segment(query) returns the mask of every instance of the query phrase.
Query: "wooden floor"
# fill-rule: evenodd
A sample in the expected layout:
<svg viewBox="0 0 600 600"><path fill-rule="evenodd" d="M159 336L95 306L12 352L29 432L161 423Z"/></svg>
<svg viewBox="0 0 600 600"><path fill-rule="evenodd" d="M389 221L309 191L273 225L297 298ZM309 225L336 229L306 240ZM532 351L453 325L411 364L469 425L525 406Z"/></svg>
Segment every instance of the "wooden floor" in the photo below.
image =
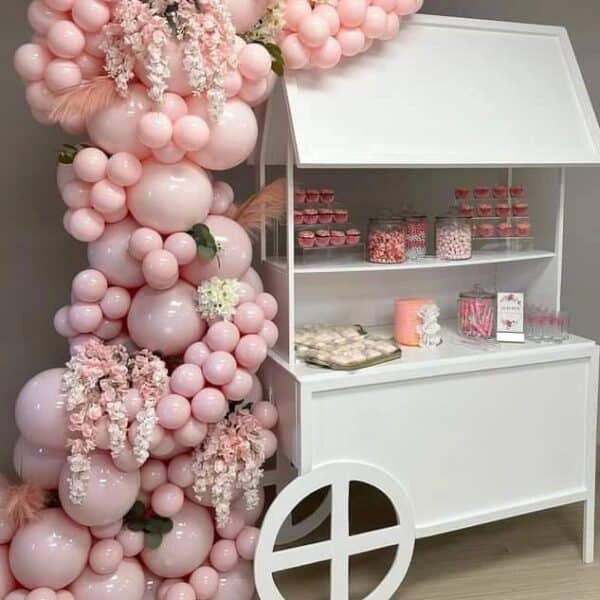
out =
<svg viewBox="0 0 600 600"><path fill-rule="evenodd" d="M393 598L404 600L600 600L600 553L595 564L584 565L581 558L582 505L573 505L477 527L418 541L412 563L406 579ZM305 567L279 575L276 580L285 600L328 600L328 563ZM351 562L351 599L363 599L381 579L392 557L389 550L355 557ZM390 523L390 514L378 498L361 490L351 511L360 531ZM327 540L329 525L327 521L310 540Z"/></svg>

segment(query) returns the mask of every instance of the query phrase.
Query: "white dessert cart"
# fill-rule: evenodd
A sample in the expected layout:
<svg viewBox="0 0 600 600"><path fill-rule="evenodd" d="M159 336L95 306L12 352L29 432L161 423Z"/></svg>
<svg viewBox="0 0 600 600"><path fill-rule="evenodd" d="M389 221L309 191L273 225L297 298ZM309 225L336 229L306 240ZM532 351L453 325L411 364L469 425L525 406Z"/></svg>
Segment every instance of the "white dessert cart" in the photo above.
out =
<svg viewBox="0 0 600 600"><path fill-rule="evenodd" d="M454 315L458 293L477 282L490 289L525 292L528 301L560 307L567 167L600 164L600 131L566 31L562 28L420 15L409 20L397 38L326 73L302 72L289 74L266 108L261 146L256 160L261 185L279 175L284 164L288 185L287 232L262 235L260 268L266 287L278 297L280 339L262 372L267 391L279 410L280 473L298 472L279 492L266 513L256 553L255 574L258 593L263 600L283 599L272 574L321 561L331 561L330 597L345 600L349 594L349 556L386 547L397 546L394 562L381 583L367 596L371 600L390 599L408 571L415 539L567 504L584 502L583 560L593 561L598 348L592 341L572 336L565 343L475 345L462 342L450 322L444 329L444 344L433 350L405 349L401 360L355 372L328 371L295 360L294 328L310 323L361 324L389 333L394 297L421 295L434 297L446 319ZM535 236L535 249L475 253L470 261L455 263L433 259L397 265L371 265L362 258L309 262L294 257L294 187L298 181L319 187L331 187L353 203L352 210L366 216L405 196L432 215L447 209L449 192L459 183L510 183L514 180L526 186ZM384 492L396 511L396 525L353 536L349 532L349 482L362 481ZM305 497L322 488L330 489L331 527L329 540L277 550L276 542L297 539L317 527L330 512L324 503L305 521L289 526L289 514Z"/></svg>

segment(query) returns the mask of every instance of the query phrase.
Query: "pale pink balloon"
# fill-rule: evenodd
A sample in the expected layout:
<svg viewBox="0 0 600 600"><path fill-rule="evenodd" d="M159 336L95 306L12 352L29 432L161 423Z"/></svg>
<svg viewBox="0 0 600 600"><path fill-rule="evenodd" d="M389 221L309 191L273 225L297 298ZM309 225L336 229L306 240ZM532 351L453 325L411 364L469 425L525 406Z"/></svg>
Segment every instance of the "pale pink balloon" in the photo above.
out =
<svg viewBox="0 0 600 600"><path fill-rule="evenodd" d="M169 143L161 148L152 150L153 157L159 162L166 165L173 165L180 162L185 157L185 151L175 144L174 142L170 141Z"/></svg>
<svg viewBox="0 0 600 600"><path fill-rule="evenodd" d="M149 159L143 165L143 175L139 182L128 190L128 207L139 223L165 234L188 230L195 224L203 222L207 216L212 199L212 186L209 178L205 171L187 160L181 161L176 165L168 166Z"/></svg>
<svg viewBox="0 0 600 600"><path fill-rule="evenodd" d="M207 387L196 394L192 400L191 407L192 413L197 420L206 423L213 423L217 422L224 417L228 409L228 405L224 395L219 389Z"/></svg>
<svg viewBox="0 0 600 600"><path fill-rule="evenodd" d="M231 353L222 351L217 351L212 353L202 365L202 370L206 381L214 385L223 385L229 383L234 377L236 366L236 362Z"/></svg>
<svg viewBox="0 0 600 600"><path fill-rule="evenodd" d="M144 547L144 533L141 531L132 531L126 528L123 528L116 537L118 543L122 546L123 550L124 556L130 558L139 555L142 551Z"/></svg>
<svg viewBox="0 0 600 600"><path fill-rule="evenodd" d="M249 284L255 291L258 295L264 291L264 287L261 279L257 272L251 267L249 267L245 274L241 275L240 281Z"/></svg>
<svg viewBox="0 0 600 600"><path fill-rule="evenodd" d="M106 3L99 0L75 0L72 9L72 17L76 24L82 29L87 32L98 32L110 20L110 10Z"/></svg>
<svg viewBox="0 0 600 600"><path fill-rule="evenodd" d="M106 223L109 224L116 223L123 220L128 214L128 209L125 203L122 207L114 211L106 212L102 214Z"/></svg>
<svg viewBox="0 0 600 600"><path fill-rule="evenodd" d="M74 329L80 333L91 333L100 325L103 315L99 304L93 303L76 302L69 308L69 323Z"/></svg>
<svg viewBox="0 0 600 600"><path fill-rule="evenodd" d="M310 51L299 38L297 32L286 36L281 44L281 49L286 67L294 70L303 68L308 65L310 58Z"/></svg>
<svg viewBox="0 0 600 600"><path fill-rule="evenodd" d="M183 582L178 582L169 588L165 596L165 600L196 600L196 594L193 588L190 584Z"/></svg>
<svg viewBox="0 0 600 600"><path fill-rule="evenodd" d="M197 365L193 364L182 364L173 371L170 378L170 385L171 389L174 393L185 397L190 398L200 391L204 386L204 379L201 368Z"/></svg>
<svg viewBox="0 0 600 600"><path fill-rule="evenodd" d="M45 4L52 9L56 11L68 11L72 9L75 0L45 0Z"/></svg>
<svg viewBox="0 0 600 600"><path fill-rule="evenodd" d="M96 33L87 33L86 36L85 51L91 55L98 58L103 58L104 54L104 50L102 49L103 41L103 37L101 31Z"/></svg>
<svg viewBox="0 0 600 600"><path fill-rule="evenodd" d="M337 65L341 58L342 54L341 47L338 41L334 37L329 37L321 47L315 49L311 54L311 64L322 69L330 69Z"/></svg>
<svg viewBox="0 0 600 600"><path fill-rule="evenodd" d="M277 423L278 417L278 412L275 406L270 402L262 401L254 404L252 408L252 413L257 419L262 427L266 429L273 429Z"/></svg>
<svg viewBox="0 0 600 600"><path fill-rule="evenodd" d="M353 56L361 52L364 46L366 39L364 34L360 28L354 28L354 29L342 27L338 33L336 38L339 43L344 56Z"/></svg>
<svg viewBox="0 0 600 600"><path fill-rule="evenodd" d="M159 424L166 429L177 429L185 424L191 415L191 410L189 401L184 397L177 394L169 394L160 399L156 408L156 412Z"/></svg>
<svg viewBox="0 0 600 600"><path fill-rule="evenodd" d="M266 77L258 80L243 79L243 84L239 92L239 98L243 100L251 106L256 106L265 95L268 85Z"/></svg>
<svg viewBox="0 0 600 600"><path fill-rule="evenodd" d="M225 77L224 83L224 87L225 93L228 98L231 98L237 95L240 90L242 86L242 77L238 70L230 70Z"/></svg>
<svg viewBox="0 0 600 600"><path fill-rule="evenodd" d="M206 344L202 342L196 342L188 347L185 352L184 357L184 362L191 363L196 365L201 366L210 354L210 350Z"/></svg>
<svg viewBox="0 0 600 600"><path fill-rule="evenodd" d="M163 241L161 235L153 229L147 227L143 227L134 231L130 238L128 248L129 253L137 260L142 261L151 251L160 250L163 248Z"/></svg>
<svg viewBox="0 0 600 600"><path fill-rule="evenodd" d="M29 522L16 533L10 545L9 558L12 572L19 582L29 588L48 587L59 589L67 586L81 573L87 561L91 543L91 536L88 530L73 522L60 508L43 509L36 519Z"/></svg>
<svg viewBox="0 0 600 600"><path fill-rule="evenodd" d="M246 370L238 368L235 372L234 376L231 382L222 386L222 391L228 400L237 402L243 400L251 390L253 382L252 377Z"/></svg>
<svg viewBox="0 0 600 600"><path fill-rule="evenodd" d="M235 540L245 526L245 523L243 515L240 511L231 511L229 521L225 527L217 527L217 532L222 539Z"/></svg>
<svg viewBox="0 0 600 600"><path fill-rule="evenodd" d="M148 568L154 573L162 577L182 577L189 574L200 566L207 558L213 543L214 535L214 529L211 516L208 510L185 499L182 509L172 517L173 525L172 531L163 536L162 543L157 549L153 550L146 548L141 552L142 559Z"/></svg>
<svg viewBox="0 0 600 600"><path fill-rule="evenodd" d="M122 209L125 205L126 200L126 196L124 188L116 185L105 178L93 185L90 194L90 198L92 206L95 210L102 214L111 214Z"/></svg>
<svg viewBox="0 0 600 600"><path fill-rule="evenodd" d="M114 538L120 531L122 527L122 520L120 519L113 523L103 526L89 528L93 536L98 539L103 539Z"/></svg>
<svg viewBox="0 0 600 600"><path fill-rule="evenodd" d="M132 388L126 393L124 401L125 407L127 413L128 419L130 422L135 418L137 414L142 408L143 404L143 400L138 390Z"/></svg>
<svg viewBox="0 0 600 600"><path fill-rule="evenodd" d="M329 36L329 24L324 18L313 12L302 19L299 24L298 31L298 35L301 42L306 46L310 48L315 48L323 45Z"/></svg>
<svg viewBox="0 0 600 600"><path fill-rule="evenodd" d="M61 470L66 460L66 451L62 449L53 449L31 445L21 436L15 445L13 452L13 464L16 472L22 480L29 483L46 490L53 490L57 489Z"/></svg>
<svg viewBox="0 0 600 600"><path fill-rule="evenodd" d="M337 8L341 23L344 27L358 27L363 23L366 17L367 8L368 4L366 0L339 0Z"/></svg>
<svg viewBox="0 0 600 600"><path fill-rule="evenodd" d="M162 582L162 579L156 576L148 570L145 570L145 591L144 595L141 600L157 600L158 598L157 594L159 587Z"/></svg>
<svg viewBox="0 0 600 600"><path fill-rule="evenodd" d="M384 32L380 39L386 40L390 40L394 38L397 34L399 30L400 24L400 18L396 14L392 13L387 15L386 20L386 24Z"/></svg>
<svg viewBox="0 0 600 600"><path fill-rule="evenodd" d="M150 110L152 104L146 93L146 88L139 84L134 84L129 87L128 97L120 100L103 109L96 111L88 120L87 126L90 137L94 144L100 147L110 154L114 154L118 152L127 152L141 159L149 156L150 150L139 141L136 136L137 124L142 115Z"/></svg>
<svg viewBox="0 0 600 600"><path fill-rule="evenodd" d="M210 326L203 340L212 351L222 351L230 353L234 351L240 338L240 332L234 323L227 321L219 321Z"/></svg>
<svg viewBox="0 0 600 600"><path fill-rule="evenodd" d="M64 131L71 135L75 136L79 136L84 134L86 130L85 121L83 115L79 114L68 114L60 119L60 125Z"/></svg>
<svg viewBox="0 0 600 600"><path fill-rule="evenodd" d="M254 559L257 544L260 533L259 529L255 527L244 527L236 539L236 547L239 554L242 559L250 561Z"/></svg>
<svg viewBox="0 0 600 600"><path fill-rule="evenodd" d="M313 13L323 18L328 23L330 35L335 36L339 30L340 26L340 19L337 10L332 5L328 4L317 4L315 7Z"/></svg>
<svg viewBox="0 0 600 600"><path fill-rule="evenodd" d="M252 245L249 237L245 230L234 221L226 217L217 215L209 215L204 222L209 229L221 249L218 256L208 262L203 261L199 256L193 262L183 267L181 272L183 278L195 285L199 285L203 281L215 276L223 278L238 278L249 269L252 258Z"/></svg>
<svg viewBox="0 0 600 600"><path fill-rule="evenodd" d="M77 64L70 60L54 59L47 67L45 73L45 80L47 88L53 93L58 93L68 88L78 86L82 80L82 74L80 69Z"/></svg>
<svg viewBox="0 0 600 600"><path fill-rule="evenodd" d="M365 20L361 27L363 32L367 38L379 38L384 33L386 25L386 11L381 6L373 5L368 7Z"/></svg>
<svg viewBox="0 0 600 600"><path fill-rule="evenodd" d="M117 570L111 575L100 575L95 573L88 567L69 588L77 600L142 600L145 588L145 578L143 569L136 559L125 559L120 564Z"/></svg>
<svg viewBox="0 0 600 600"><path fill-rule="evenodd" d="M90 199L91 185L78 179L74 179L65 184L62 190L62 196L63 200L68 207L75 210L82 208L90 207Z"/></svg>
<svg viewBox="0 0 600 600"><path fill-rule="evenodd" d="M154 350L159 350L168 356L172 356L182 354L190 344L200 339L204 333L206 325L196 310L195 301L195 289L187 283L180 281L168 290L162 291L154 290L147 286L138 291L132 302L128 316L128 328L131 338L139 347Z"/></svg>
<svg viewBox="0 0 600 600"><path fill-rule="evenodd" d="M176 257L170 252L163 249L159 249L150 251L144 258L142 264L142 270L147 283L153 288L157 290L165 290L173 286L179 278L179 267Z"/></svg>
<svg viewBox="0 0 600 600"><path fill-rule="evenodd" d="M265 452L265 458L268 459L274 455L277 450L278 445L278 441L275 435L271 430L263 429L260 433L263 440Z"/></svg>
<svg viewBox="0 0 600 600"><path fill-rule="evenodd" d="M54 10L48 5L41 0L34 0L29 6L27 12L28 22L37 33L41 35L46 35L53 24L59 21L68 19L68 15L61 11Z"/></svg>
<svg viewBox="0 0 600 600"><path fill-rule="evenodd" d="M78 300L85 302L98 302L103 298L108 288L108 284L104 275L99 271L92 269L86 269L75 276L72 283L72 290Z"/></svg>
<svg viewBox="0 0 600 600"><path fill-rule="evenodd" d="M151 457L167 460L179 453L179 447L171 432L165 431L159 444L152 446Z"/></svg>
<svg viewBox="0 0 600 600"><path fill-rule="evenodd" d="M80 70L81 74L84 79L88 80L103 74L103 61L85 52L74 59Z"/></svg>
<svg viewBox="0 0 600 600"><path fill-rule="evenodd" d="M256 145L258 133L258 127L255 115L251 108L241 100L231 99L225 103L219 120L210 124L210 140L201 150L187 154L189 158L206 169L217 170L227 170L240 164L248 158ZM206 106L204 100L195 98L189 102L189 109L191 113L199 115L209 122Z"/></svg>
<svg viewBox="0 0 600 600"><path fill-rule="evenodd" d="M136 156L127 152L119 152L114 154L108 159L106 171L108 177L114 184L127 187L136 184L142 176L142 164Z"/></svg>
<svg viewBox="0 0 600 600"><path fill-rule="evenodd" d="M41 587L31 591L26 597L26 600L56 600L57 597L55 591L49 588L45 587Z"/></svg>
<svg viewBox="0 0 600 600"><path fill-rule="evenodd" d="M154 512L161 516L170 518L182 509L184 501L184 494L181 488L171 483L165 483L153 491L151 499L151 505Z"/></svg>
<svg viewBox="0 0 600 600"><path fill-rule="evenodd" d="M190 454L182 454L172 459L169 463L167 472L168 474L168 480L172 483L181 488L186 488L193 484L194 478L194 474L192 470L192 458Z"/></svg>
<svg viewBox="0 0 600 600"><path fill-rule="evenodd" d="M121 287L114 286L108 288L100 303L101 308L105 316L110 319L120 319L126 316L131 302L131 297L128 291Z"/></svg>
<svg viewBox="0 0 600 600"><path fill-rule="evenodd" d="M285 4L284 20L286 28L292 31L296 32L304 18L311 14L312 10L311 5L305 0L291 0Z"/></svg>
<svg viewBox="0 0 600 600"><path fill-rule="evenodd" d="M54 94L49 90L43 81L38 81L28 85L26 88L26 99L33 111L35 111L41 115L45 115L43 118L39 119L42 124L51 124L48 114L53 108L56 98Z"/></svg>
<svg viewBox="0 0 600 600"><path fill-rule="evenodd" d="M107 525L123 517L134 503L140 488L140 476L139 471L124 473L117 468L108 454L101 452L95 452L91 458L90 478L87 484L87 493L81 504L74 504L69 497L69 487L68 480L70 476L70 468L66 464L61 473L59 489L59 496L65 512L74 520L82 525L91 526Z"/></svg>
<svg viewBox="0 0 600 600"><path fill-rule="evenodd" d="M69 233L77 240L83 242L94 242L101 237L105 230L105 222L101 214L89 208L81 208L74 211L71 216L69 222Z"/></svg>
<svg viewBox="0 0 600 600"><path fill-rule="evenodd" d="M274 296L268 293L262 292L256 296L255 303L262 309L265 319L273 320L276 315L278 310L278 306L277 301Z"/></svg>
<svg viewBox="0 0 600 600"><path fill-rule="evenodd" d="M165 600L168 592L175 584L184 582L183 578L168 578L163 580L159 587L157 591L156 600Z"/></svg>
<svg viewBox="0 0 600 600"><path fill-rule="evenodd" d="M170 235L164 242L164 249L170 252L176 259L179 265L186 265L193 261L197 254L197 246L195 240L188 234L183 232L179 232Z"/></svg>
<svg viewBox="0 0 600 600"><path fill-rule="evenodd" d="M28 591L23 589L17 589L19 590L14 590L4 597L4 600L27 600ZM0 579L0 592L2 592L2 587L1 587L3 583ZM14 581L14 578L11 579Z"/></svg>
<svg viewBox="0 0 600 600"><path fill-rule="evenodd" d="M258 333L261 329L265 321L265 315L263 309L257 303L251 302L247 302L239 305L236 309L234 317L234 323L242 334L254 333Z"/></svg>
<svg viewBox="0 0 600 600"><path fill-rule="evenodd" d="M213 567L219 571L226 572L234 568L239 559L239 557L234 540L221 539L215 543L210 552L210 561Z"/></svg>
<svg viewBox="0 0 600 600"><path fill-rule="evenodd" d="M230 208L234 200L234 192L232 187L227 183L223 181L218 181L213 184L213 197L210 212L211 215L224 215Z"/></svg>
<svg viewBox="0 0 600 600"><path fill-rule="evenodd" d="M186 115L179 118L174 124L172 130L173 140L176 145L183 150L188 151L198 151L207 144L211 133L205 120L199 116L191 115Z"/></svg>
<svg viewBox="0 0 600 600"><path fill-rule="evenodd" d="M57 368L44 371L31 378L21 390L17 399L15 409L15 418L17 427L25 439L34 446L63 450L70 435L68 428L68 420L66 410L66 395L61 392L62 379L65 369Z"/></svg>
<svg viewBox="0 0 600 600"><path fill-rule="evenodd" d="M8 598L12 596L17 600L18 596L15 594L9 594L9 592L13 591L18 585L11 570L8 557L9 549L9 545L0 545L0 596Z"/></svg>
<svg viewBox="0 0 600 600"><path fill-rule="evenodd" d="M61 307L56 313L54 317L53 322L54 327L58 334L62 336L67 338L76 336L78 332L74 329L73 329L69 323L68 317L70 305Z"/></svg>
<svg viewBox="0 0 600 600"><path fill-rule="evenodd" d="M238 67L242 76L250 80L256 80L265 78L268 74L271 68L272 59L269 53L264 46L256 43L248 43L243 49L239 56L239 63Z"/></svg>
<svg viewBox="0 0 600 600"><path fill-rule="evenodd" d="M196 447L205 439L208 429L206 424L200 422L193 418L190 418L183 426L175 431L173 435L176 442L183 447L192 448Z"/></svg>
<svg viewBox="0 0 600 600"><path fill-rule="evenodd" d="M110 539L105 539L94 544L90 552L89 563L92 570L99 575L109 575L114 573L123 559L123 548L118 541Z"/></svg>
<svg viewBox="0 0 600 600"><path fill-rule="evenodd" d="M142 143L150 148L155 149L163 147L170 141L173 134L173 124L167 115L161 112L149 112L142 116L138 123L137 132L138 138Z"/></svg>
<svg viewBox="0 0 600 600"><path fill-rule="evenodd" d="M255 591L252 564L248 561L240 560L232 570L220 575L219 586L216 595L210 600L252 600Z"/></svg>
<svg viewBox="0 0 600 600"><path fill-rule="evenodd" d="M235 357L239 365L249 369L253 369L260 365L266 358L268 350L265 340L261 337L255 334L250 334L242 337L235 350Z"/></svg>
<svg viewBox="0 0 600 600"><path fill-rule="evenodd" d="M246 525L254 525L259 519L263 512L265 499L264 496L264 488L259 488L258 492L259 500L257 505L253 509L248 509L246 501L243 495L233 501L231 505L231 510L240 513L243 517Z"/></svg>
<svg viewBox="0 0 600 600"><path fill-rule="evenodd" d="M213 568L209 566L202 566L195 570L190 577L190 584L193 588L198 600L210 600L215 594L218 588L219 578L218 572Z"/></svg>
<svg viewBox="0 0 600 600"><path fill-rule="evenodd" d="M189 96L192 92L192 88L189 82L189 77L184 67L184 57L185 43L179 42L169 35L165 48L161 52L164 56L168 65L170 75L167 81L167 91L176 93L182 96ZM139 78L148 88L151 84L143 64L138 62L135 67L135 73Z"/></svg>
<svg viewBox="0 0 600 600"><path fill-rule="evenodd" d="M141 481L141 489L146 492L152 492L158 487L167 482L167 468L163 462L158 460L150 459L142 466L140 471Z"/></svg>
<svg viewBox="0 0 600 600"><path fill-rule="evenodd" d="M168 92L164 94L162 103L160 106L160 110L170 118L173 123L174 123L180 118L186 115L188 110L186 102L179 94Z"/></svg>
<svg viewBox="0 0 600 600"><path fill-rule="evenodd" d="M268 348L273 348L277 342L279 337L279 331L275 323L271 321L266 320L261 329L259 335L264 339L267 344Z"/></svg>
<svg viewBox="0 0 600 600"><path fill-rule="evenodd" d="M117 223L107 225L102 236L88 246L88 260L91 266L104 274L110 284L130 288L136 288L144 284L145 280L140 263L129 255L128 249L130 236L138 227L137 223L130 217Z"/></svg>
<svg viewBox="0 0 600 600"><path fill-rule="evenodd" d="M243 0L227 0L226 4L229 9L236 32L241 33L250 30L255 23L263 16L267 8L268 0L253 0L251 3Z"/></svg>
<svg viewBox="0 0 600 600"><path fill-rule="evenodd" d="M123 328L123 324L121 320L112 320L103 318L100 324L93 332L96 336L103 340L111 340L117 337L121 332Z"/></svg>
<svg viewBox="0 0 600 600"><path fill-rule="evenodd" d="M404 16L412 14L419 11L423 5L423 0L397 0L395 10L396 14L400 16Z"/></svg>
<svg viewBox="0 0 600 600"><path fill-rule="evenodd" d="M115 466L121 471L125 473L139 472L139 462L133 450L133 447L131 443L125 442L122 450L113 459Z"/></svg>
<svg viewBox="0 0 600 600"><path fill-rule="evenodd" d="M48 47L54 54L62 58L74 58L82 52L85 46L85 37L82 31L73 23L69 21L58 21L48 28L47 39Z"/></svg>
<svg viewBox="0 0 600 600"><path fill-rule="evenodd" d="M72 593L67 590L61 590L57 592L56 593L56 600L76 600Z"/></svg>

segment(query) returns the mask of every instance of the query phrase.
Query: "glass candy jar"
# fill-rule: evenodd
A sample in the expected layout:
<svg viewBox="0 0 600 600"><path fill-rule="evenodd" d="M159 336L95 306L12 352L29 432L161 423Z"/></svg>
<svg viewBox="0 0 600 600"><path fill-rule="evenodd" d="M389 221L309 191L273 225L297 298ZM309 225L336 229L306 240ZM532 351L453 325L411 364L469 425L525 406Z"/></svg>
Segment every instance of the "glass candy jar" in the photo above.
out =
<svg viewBox="0 0 600 600"><path fill-rule="evenodd" d="M409 260L421 260L426 257L427 245L428 224L426 216L412 216L406 218L406 255Z"/></svg>
<svg viewBox="0 0 600 600"><path fill-rule="evenodd" d="M469 338L490 339L494 334L496 318L496 294L484 291L480 286L475 286L473 290L460 293L459 295L457 311L457 318L458 330L461 335Z"/></svg>
<svg viewBox="0 0 600 600"><path fill-rule="evenodd" d="M369 218L368 245L368 261L375 263L383 263L392 264L405 262L406 258L406 229L405 220L398 218Z"/></svg>
<svg viewBox="0 0 600 600"><path fill-rule="evenodd" d="M470 259L472 255L472 219L468 217L454 216L444 216L436 218L436 256L441 259L448 260L463 260Z"/></svg>

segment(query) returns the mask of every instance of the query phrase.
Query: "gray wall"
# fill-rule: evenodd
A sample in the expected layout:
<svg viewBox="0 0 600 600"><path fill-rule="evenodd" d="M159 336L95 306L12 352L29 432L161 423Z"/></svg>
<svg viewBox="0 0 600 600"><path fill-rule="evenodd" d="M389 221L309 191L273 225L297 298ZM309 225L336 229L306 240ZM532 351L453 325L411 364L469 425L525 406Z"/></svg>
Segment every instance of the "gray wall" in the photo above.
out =
<svg viewBox="0 0 600 600"><path fill-rule="evenodd" d="M13 50L30 35L25 19L26 3L8 1L3 7L0 43L1 53L0 88L3 92L3 105L0 113L3 151L0 167L3 189L0 235L0 280L2 287L0 353L0 470L10 465L12 444L16 436L13 420L13 404L21 385L32 375L44 369L61 365L66 357L65 342L52 330L52 317L56 309L68 300L70 282L74 274L85 265L84 246L71 240L62 229L61 221L63 206L55 191L54 178L56 149L67 139L57 128L49 129L34 123L25 105L22 87L11 67ZM596 260L600 253L600 238L597 234L600 211L596 201L600 178L600 170L591 169L569 172L564 289L565 306L574 313L574 330L600 340L600 322L595 311L600 302L600 281ZM425 0L424 12L440 14L565 25L569 30L597 111L600 107L600 46L598 0L580 0L570 3L559 0ZM242 198L253 180L247 168L239 168L227 176Z"/></svg>

